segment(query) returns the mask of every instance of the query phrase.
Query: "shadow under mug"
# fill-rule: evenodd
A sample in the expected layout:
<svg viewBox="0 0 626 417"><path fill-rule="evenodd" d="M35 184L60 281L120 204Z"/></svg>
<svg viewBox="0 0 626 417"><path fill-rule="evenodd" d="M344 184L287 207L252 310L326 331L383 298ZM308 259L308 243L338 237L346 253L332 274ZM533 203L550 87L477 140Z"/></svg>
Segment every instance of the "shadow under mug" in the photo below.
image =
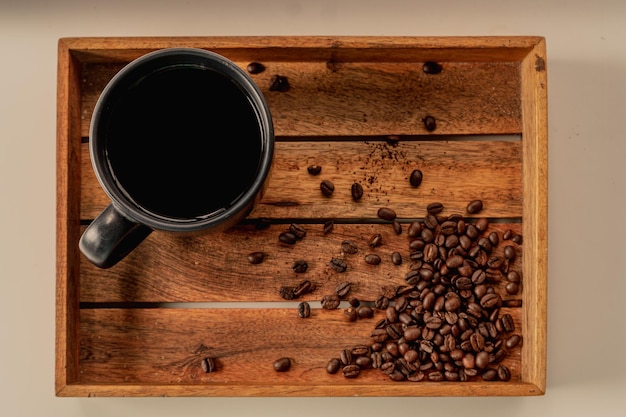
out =
<svg viewBox="0 0 626 417"><path fill-rule="evenodd" d="M261 197L266 187L274 151L274 133L271 115L262 93L248 75L235 64L226 58L206 50L187 48L168 48L149 53L133 61L120 70L105 87L96 104L90 128L89 146L91 161L99 183L111 200L111 204L87 227L79 242L80 251L95 265L101 268L109 268L125 257L154 230L182 233L222 231L235 225L247 216Z"/></svg>

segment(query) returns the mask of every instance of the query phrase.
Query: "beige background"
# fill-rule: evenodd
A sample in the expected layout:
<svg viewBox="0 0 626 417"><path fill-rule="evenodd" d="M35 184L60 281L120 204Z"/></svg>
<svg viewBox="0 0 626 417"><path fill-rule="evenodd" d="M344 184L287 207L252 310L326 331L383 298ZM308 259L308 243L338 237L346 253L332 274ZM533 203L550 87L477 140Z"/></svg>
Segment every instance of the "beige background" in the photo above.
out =
<svg viewBox="0 0 626 417"><path fill-rule="evenodd" d="M626 1L500 0L381 1L281 0L150 1L114 0L102 1L0 0L0 415L5 416L189 416L212 415L255 416L312 416L451 415L474 416L626 416L626 214L626 136ZM273 398L91 399L55 398L53 378L54 357L55 113L57 39L64 36L187 35L541 35L547 38L549 105L549 300L548 384L546 396L533 398Z"/></svg>

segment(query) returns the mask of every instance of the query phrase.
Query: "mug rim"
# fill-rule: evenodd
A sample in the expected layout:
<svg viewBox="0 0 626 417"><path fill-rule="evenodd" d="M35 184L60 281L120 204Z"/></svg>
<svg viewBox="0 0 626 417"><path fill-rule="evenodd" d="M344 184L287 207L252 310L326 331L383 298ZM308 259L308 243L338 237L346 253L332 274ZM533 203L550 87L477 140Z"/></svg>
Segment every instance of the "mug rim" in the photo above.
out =
<svg viewBox="0 0 626 417"><path fill-rule="evenodd" d="M226 57L205 49L176 47L156 50L134 59L117 72L105 86L95 105L89 131L89 149L91 161L97 180L116 208L126 217L133 221L147 226L155 230L191 232L219 226L227 223L235 217L244 218L248 210L263 191L271 167L274 150L274 131L272 118L266 100L259 88L246 72ZM183 219L155 213L142 206L131 198L123 187L118 186L105 154L104 139L99 137L101 114L106 112L111 99L122 81L127 82L127 77L131 77L130 82L138 82L144 77L166 68L182 65L198 65L199 63L230 78L248 98L257 116L261 138L261 153L258 167L253 181L231 205L215 212L189 219ZM177 59L175 63L170 62L146 72L140 72L143 65L170 57Z"/></svg>

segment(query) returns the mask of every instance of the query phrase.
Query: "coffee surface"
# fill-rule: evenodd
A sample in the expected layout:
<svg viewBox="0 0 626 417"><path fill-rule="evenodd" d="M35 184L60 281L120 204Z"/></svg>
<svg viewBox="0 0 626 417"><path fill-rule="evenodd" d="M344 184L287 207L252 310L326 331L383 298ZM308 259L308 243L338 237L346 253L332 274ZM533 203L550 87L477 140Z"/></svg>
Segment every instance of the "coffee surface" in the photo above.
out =
<svg viewBox="0 0 626 417"><path fill-rule="evenodd" d="M231 206L253 182L259 167L262 144L262 137L256 111L246 94L231 80L212 70L197 66L178 66L157 71L147 76L116 95L105 130L106 150L113 176L128 197L144 210L160 216L185 220L201 218Z"/></svg>

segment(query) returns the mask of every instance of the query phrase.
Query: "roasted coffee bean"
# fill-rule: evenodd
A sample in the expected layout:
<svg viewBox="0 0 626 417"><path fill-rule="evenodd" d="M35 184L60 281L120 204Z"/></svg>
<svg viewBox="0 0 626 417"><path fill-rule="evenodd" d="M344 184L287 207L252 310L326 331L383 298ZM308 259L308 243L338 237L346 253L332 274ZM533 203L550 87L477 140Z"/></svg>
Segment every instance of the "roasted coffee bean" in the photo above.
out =
<svg viewBox="0 0 626 417"><path fill-rule="evenodd" d="M520 335L515 334L506 339L505 343L505 347L510 350L514 348L520 344L521 340L522 340Z"/></svg>
<svg viewBox="0 0 626 417"><path fill-rule="evenodd" d="M321 300L321 307L327 310L332 310L338 308L340 304L340 297L335 294L327 294L329 295L324 295Z"/></svg>
<svg viewBox="0 0 626 417"><path fill-rule="evenodd" d="M388 307L389 303L389 298L382 295L380 295L375 299L374 304L375 309L384 310Z"/></svg>
<svg viewBox="0 0 626 417"><path fill-rule="evenodd" d="M355 308L360 306L360 300L356 298L352 298L348 300L348 301L351 306Z"/></svg>
<svg viewBox="0 0 626 417"><path fill-rule="evenodd" d="M349 307L344 310L344 316L348 321L352 322L357 320L358 316L356 309L352 307Z"/></svg>
<svg viewBox="0 0 626 417"><path fill-rule="evenodd" d="M289 232L296 236L297 239L301 239L305 237L307 232L306 231L302 226L294 223L292 223L289 228Z"/></svg>
<svg viewBox="0 0 626 417"><path fill-rule="evenodd" d="M428 373L428 379L431 381L435 382L439 382L444 380L444 376L442 372L438 371L435 371Z"/></svg>
<svg viewBox="0 0 626 417"><path fill-rule="evenodd" d="M204 373L209 373L213 372L217 369L215 360L211 357L207 357L202 359L201 363L201 367Z"/></svg>
<svg viewBox="0 0 626 417"><path fill-rule="evenodd" d="M439 63L431 61L428 61L424 63L422 68L424 73L431 75L435 75L441 73L442 69L442 67Z"/></svg>
<svg viewBox="0 0 626 417"><path fill-rule="evenodd" d="M501 296L495 293L489 293L485 295L480 299L480 304L483 308L488 309L490 309L496 307L500 305L502 301Z"/></svg>
<svg viewBox="0 0 626 417"><path fill-rule="evenodd" d="M348 365L343 367L342 370L343 376L347 378L355 378L359 376L361 370L359 366L355 364L351 364L353 365Z"/></svg>
<svg viewBox="0 0 626 417"><path fill-rule="evenodd" d="M344 297L350 292L351 288L351 284L348 282L342 282L335 287L335 293L340 297Z"/></svg>
<svg viewBox="0 0 626 417"><path fill-rule="evenodd" d="M489 362L489 353L485 351L481 351L476 354L475 359L475 365L478 369L482 369L486 368Z"/></svg>
<svg viewBox="0 0 626 417"><path fill-rule="evenodd" d="M497 233L497 232L493 231L495 232L490 233L488 237L489 240L493 247L496 247L499 243L499 237Z"/></svg>
<svg viewBox="0 0 626 417"><path fill-rule="evenodd" d="M334 374L338 372L338 371L341 367L341 363L339 359L337 358L334 358L330 359L326 366L326 372L330 374Z"/></svg>
<svg viewBox="0 0 626 417"><path fill-rule="evenodd" d="M344 253L349 254L355 254L358 252L358 248L356 244L352 241L348 240L344 240L341 244L341 248Z"/></svg>
<svg viewBox="0 0 626 417"><path fill-rule="evenodd" d="M383 328L375 328L370 334L370 336L373 342L377 343L381 343L387 341L388 337L387 331Z"/></svg>
<svg viewBox="0 0 626 417"><path fill-rule="evenodd" d="M247 255L247 259L249 263L253 264L257 264L262 263L266 255L264 252L255 251Z"/></svg>
<svg viewBox="0 0 626 417"><path fill-rule="evenodd" d="M487 229L489 225L489 220L486 218L482 217L477 220L475 224L476 229L481 232L485 232Z"/></svg>
<svg viewBox="0 0 626 417"><path fill-rule="evenodd" d="M329 264L331 268L337 272L342 273L346 271L347 269L347 263L341 259L339 258L333 257L335 258L332 258Z"/></svg>
<svg viewBox="0 0 626 417"><path fill-rule="evenodd" d="M392 225L394 232L396 235L400 235L402 232L402 225L396 220L395 219L392 223Z"/></svg>
<svg viewBox="0 0 626 417"><path fill-rule="evenodd" d="M444 207L442 203L438 202L434 202L427 205L427 212L430 214L437 214L443 211Z"/></svg>
<svg viewBox="0 0 626 417"><path fill-rule="evenodd" d="M371 363L371 367L375 369L379 369L383 362L382 361L382 356L380 352L379 351L375 351L370 355Z"/></svg>
<svg viewBox="0 0 626 417"><path fill-rule="evenodd" d="M463 263L464 260L462 256L458 255L454 255L447 258L446 263L445 263L448 268L456 268L460 267Z"/></svg>
<svg viewBox="0 0 626 417"><path fill-rule="evenodd" d="M381 245L382 243L382 235L378 233L375 233L370 239L368 243L371 248L374 248Z"/></svg>
<svg viewBox="0 0 626 417"><path fill-rule="evenodd" d="M503 234L503 240L509 240L511 239L513 235L513 231L511 229L507 229Z"/></svg>
<svg viewBox="0 0 626 417"><path fill-rule="evenodd" d="M509 369L504 365L499 365L497 369L497 374L498 378L502 381L509 381L511 377L511 374Z"/></svg>
<svg viewBox="0 0 626 417"><path fill-rule="evenodd" d="M418 169L411 171L411 173L409 179L410 184L414 187L418 187L422 183L423 177L422 171Z"/></svg>
<svg viewBox="0 0 626 417"><path fill-rule="evenodd" d="M277 359L273 364L275 371L280 372L285 372L289 370L291 366L291 362L290 358L284 357L283 358Z"/></svg>
<svg viewBox="0 0 626 417"><path fill-rule="evenodd" d="M364 191L362 185L359 183L353 183L351 187L351 191L352 199L355 201L360 201L363 196Z"/></svg>
<svg viewBox="0 0 626 417"><path fill-rule="evenodd" d="M247 65L247 71L251 74L258 74L264 71L265 71L265 66L262 64L258 62L252 62Z"/></svg>
<svg viewBox="0 0 626 417"><path fill-rule="evenodd" d="M515 295L519 293L519 290L520 288L518 283L510 282L508 282L505 287L506 292L511 295Z"/></svg>
<svg viewBox="0 0 626 417"><path fill-rule="evenodd" d="M269 90L272 91L285 92L289 90L290 88L289 82L287 77L279 75L273 75L270 80L270 85Z"/></svg>
<svg viewBox="0 0 626 417"><path fill-rule="evenodd" d="M327 197L331 197L333 193L335 188L333 183L329 180L323 180L320 184L320 189L323 195Z"/></svg>
<svg viewBox="0 0 626 417"><path fill-rule="evenodd" d="M341 363L345 366L351 364L353 360L352 353L350 349L345 349L340 352L340 359Z"/></svg>
<svg viewBox="0 0 626 417"><path fill-rule="evenodd" d="M370 350L369 346L365 345L357 345L352 348L351 352L354 358L355 357L364 356L369 355L370 351Z"/></svg>
<svg viewBox="0 0 626 417"><path fill-rule="evenodd" d="M297 260L293 263L292 268L295 273L303 273L307 271L308 269L308 262L305 260Z"/></svg>
<svg viewBox="0 0 626 417"><path fill-rule="evenodd" d="M401 265L402 263L402 256L399 252L395 251L391 254L391 259L393 264L396 265Z"/></svg>
<svg viewBox="0 0 626 417"><path fill-rule="evenodd" d="M504 300L503 302L503 306L506 307L515 307L517 308L522 307L523 301L520 299L512 299L508 300Z"/></svg>
<svg viewBox="0 0 626 417"><path fill-rule="evenodd" d="M504 247L504 252L503 250L504 256L505 258L511 261L515 259L516 255L516 252L514 247L510 245L508 245Z"/></svg>
<svg viewBox="0 0 626 417"><path fill-rule="evenodd" d="M412 221L414 222L411 222L408 228L407 235L411 238L415 238L419 235L421 234L422 225L421 223L417 221Z"/></svg>
<svg viewBox="0 0 626 417"><path fill-rule="evenodd" d="M477 199L472 201L467 205L466 209L469 214L476 214L483 210L483 204L482 200Z"/></svg>
<svg viewBox="0 0 626 417"><path fill-rule="evenodd" d="M386 207L383 207L378 210L377 215L379 218L387 221L391 221L395 220L396 216L396 215L395 211L391 209Z"/></svg>
<svg viewBox="0 0 626 417"><path fill-rule="evenodd" d="M372 318L374 314L374 312L371 307L363 305L362 305L357 308L357 314L360 319L363 319Z"/></svg>
<svg viewBox="0 0 626 417"><path fill-rule="evenodd" d="M279 293L282 298L286 300L292 300L292 299L296 298L293 287L286 286L282 286L279 290Z"/></svg>
<svg viewBox="0 0 626 417"><path fill-rule="evenodd" d="M296 235L290 232L284 232L280 233L278 238L281 243L288 245L293 245L296 243L297 239Z"/></svg>
<svg viewBox="0 0 626 417"><path fill-rule="evenodd" d="M355 364L361 369L367 369L372 367L372 359L368 356L360 356L355 359Z"/></svg>
<svg viewBox="0 0 626 417"><path fill-rule="evenodd" d="M495 381L497 378L498 380L498 374L496 370L494 369L487 369L482 373L481 378L485 381Z"/></svg>
<svg viewBox="0 0 626 417"><path fill-rule="evenodd" d="M312 175L318 175L321 173L322 169L322 167L318 165L311 165L307 167L307 169L308 173Z"/></svg>
<svg viewBox="0 0 626 417"><path fill-rule="evenodd" d="M325 235L331 233L334 227L334 222L333 220L329 220L325 222L323 226L323 234Z"/></svg>
<svg viewBox="0 0 626 417"><path fill-rule="evenodd" d="M515 329L515 324L513 319L511 315L507 313L503 315L500 319L504 331L509 332L513 332Z"/></svg>
<svg viewBox="0 0 626 417"><path fill-rule="evenodd" d="M515 243L520 244L522 244L523 240L522 235L516 234L510 239Z"/></svg>
<svg viewBox="0 0 626 417"><path fill-rule="evenodd" d="M381 258L379 255L375 254L369 254L365 256L365 262L370 265L376 265L380 264L381 260Z"/></svg>
<svg viewBox="0 0 626 417"><path fill-rule="evenodd" d="M435 130L436 128L436 121L434 117L429 115L422 119L424 125L427 131L431 132Z"/></svg>
<svg viewBox="0 0 626 417"><path fill-rule="evenodd" d="M300 302L298 306L298 316L301 318L308 318L310 315L310 305L306 302Z"/></svg>
<svg viewBox="0 0 626 417"><path fill-rule="evenodd" d="M296 298L301 296L312 291L313 287L313 284L308 280L302 280L297 286L293 288L293 294Z"/></svg>

